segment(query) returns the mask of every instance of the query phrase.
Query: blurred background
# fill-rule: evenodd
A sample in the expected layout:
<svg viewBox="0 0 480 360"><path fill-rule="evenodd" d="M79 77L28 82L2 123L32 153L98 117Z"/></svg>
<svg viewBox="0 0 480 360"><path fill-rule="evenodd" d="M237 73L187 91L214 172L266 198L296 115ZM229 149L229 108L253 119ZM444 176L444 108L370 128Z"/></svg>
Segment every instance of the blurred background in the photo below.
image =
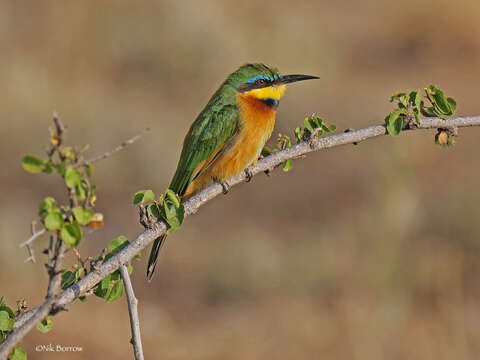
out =
<svg viewBox="0 0 480 360"><path fill-rule="evenodd" d="M97 165L94 176L98 191L98 209L105 214L105 228L89 236L80 246L81 255L95 255L120 233L132 238L142 230L131 198L136 190L149 188L162 193L174 172L185 132L221 82L242 63L256 61L274 64L284 73L303 73L321 76L321 80L291 85L280 106L275 133L290 133L313 111L338 127L338 131L381 123L393 105L388 102L390 94L435 84L457 100L459 115L480 115L478 96L480 56L479 1L274 1L75 1L0 1L0 105L2 170L0 174L1 260L0 292L11 306L24 297L31 307L43 301L47 283L41 252L48 238L36 241L37 264L23 262L28 254L17 245L29 236L30 221L36 218L39 201L49 195L67 199L59 178L25 173L20 164L24 154L42 154L47 144L52 111L56 110L69 128L67 137L79 147L90 143L90 157L105 152L149 126L151 130L142 140ZM394 138L385 137L316 153L296 162L290 174L276 170L270 178L261 175L207 204L167 241L153 283L145 282L146 253L134 266L134 288L139 299L145 358L178 359L475 359L480 350L479 128L462 129L456 147L444 149L434 145L434 131L420 131ZM70 311L54 317L54 329L45 335L33 330L21 343L32 359L132 358L129 320L124 298L111 304L93 296L86 302L69 305ZM82 353L35 353L36 344L82 346ZM71 252L66 262L74 263Z"/></svg>

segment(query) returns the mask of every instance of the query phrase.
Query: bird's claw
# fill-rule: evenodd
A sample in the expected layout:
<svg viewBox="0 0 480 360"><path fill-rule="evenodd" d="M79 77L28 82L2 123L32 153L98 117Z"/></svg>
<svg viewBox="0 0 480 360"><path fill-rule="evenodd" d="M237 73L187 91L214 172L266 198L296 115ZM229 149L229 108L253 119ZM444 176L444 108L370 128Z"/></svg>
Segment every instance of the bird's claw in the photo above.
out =
<svg viewBox="0 0 480 360"><path fill-rule="evenodd" d="M250 182L253 177L253 174L251 170L249 169L251 168L247 168L243 171L245 172L246 180L247 183Z"/></svg>
<svg viewBox="0 0 480 360"><path fill-rule="evenodd" d="M227 182L220 182L221 186L222 186L223 192L224 195L228 194L228 193L230 189L230 187Z"/></svg>

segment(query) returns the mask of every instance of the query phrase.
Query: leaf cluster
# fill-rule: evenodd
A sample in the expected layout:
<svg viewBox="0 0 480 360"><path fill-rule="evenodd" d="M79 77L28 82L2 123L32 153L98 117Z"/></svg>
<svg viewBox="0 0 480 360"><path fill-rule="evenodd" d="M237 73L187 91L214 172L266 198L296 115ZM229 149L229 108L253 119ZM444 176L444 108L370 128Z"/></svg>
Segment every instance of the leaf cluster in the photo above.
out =
<svg viewBox="0 0 480 360"><path fill-rule="evenodd" d="M438 117L446 119L454 115L456 108L456 103L454 99L449 97L447 98L442 91L433 85L424 89L424 94L422 99L422 93L420 89L414 90L408 93L397 93L392 95L390 101L397 102L397 108L391 111L385 118L385 123L387 131L391 136L396 136L404 129L408 126L420 126L420 115L428 117Z"/></svg>
<svg viewBox="0 0 480 360"><path fill-rule="evenodd" d="M115 301L123 296L123 281L119 270L116 270L103 279L98 283L94 289L94 294L108 302ZM120 236L109 242L108 247L109 251L104 260L105 261L107 260L123 249L123 248L129 244L129 240L124 236ZM128 265L128 271L131 275L133 269L132 265Z"/></svg>
<svg viewBox="0 0 480 360"><path fill-rule="evenodd" d="M19 315L20 311L15 311L10 307L6 303L3 297L0 297L0 343L2 343L6 338L9 332L14 328L15 318ZM15 347L10 354L9 359L12 360L26 360L27 358L26 352L23 348L19 347Z"/></svg>
<svg viewBox="0 0 480 360"><path fill-rule="evenodd" d="M46 229L57 233L64 242L71 248L78 246L82 239L82 226L88 226L94 215L93 207L96 201L96 186L90 182L94 166L83 161L82 152L71 147L63 145L63 127L57 125L57 133L51 130L50 146L45 159L31 155L24 156L22 163L24 169L31 173L37 173L56 174L61 176L69 193L69 204L59 205L56 199L52 197L46 197L39 206L39 216ZM59 119L55 119L57 124Z"/></svg>
<svg viewBox="0 0 480 360"><path fill-rule="evenodd" d="M322 118L315 115L312 115L304 119L304 127L296 127L294 133L295 139L297 144L303 141L309 141L312 137L312 135L320 137L326 133L332 132L336 130L336 125L327 125ZM279 134L277 140L277 148L272 149L266 146L262 149L262 155L264 157L276 152L292 146L292 139L287 135ZM293 163L291 159L287 159L283 164L282 170L287 172L292 169Z"/></svg>
<svg viewBox="0 0 480 360"><path fill-rule="evenodd" d="M164 221L168 226L167 234L171 233L181 226L183 222L185 213L184 207L178 194L170 189L167 189L164 195L160 196L158 201L155 200L156 196L152 190L141 190L135 193L133 201L133 205L139 205L146 206L147 214L157 219Z"/></svg>
<svg viewBox="0 0 480 360"><path fill-rule="evenodd" d="M13 311L13 309L6 305L6 303L3 297L0 297L0 343L3 342L6 337L8 331L12 329L13 328L15 319L17 314Z"/></svg>

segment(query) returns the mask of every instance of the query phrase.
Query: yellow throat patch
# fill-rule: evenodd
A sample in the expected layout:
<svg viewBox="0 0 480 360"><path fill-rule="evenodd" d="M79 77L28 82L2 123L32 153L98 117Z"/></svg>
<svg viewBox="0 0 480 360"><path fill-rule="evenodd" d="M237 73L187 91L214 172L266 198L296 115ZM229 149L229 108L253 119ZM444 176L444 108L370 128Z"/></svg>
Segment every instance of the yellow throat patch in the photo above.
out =
<svg viewBox="0 0 480 360"><path fill-rule="evenodd" d="M245 95L250 96L252 96L258 99L265 99L272 98L278 100L283 96L286 90L286 85L281 84L283 85L277 85L251 90L245 93Z"/></svg>

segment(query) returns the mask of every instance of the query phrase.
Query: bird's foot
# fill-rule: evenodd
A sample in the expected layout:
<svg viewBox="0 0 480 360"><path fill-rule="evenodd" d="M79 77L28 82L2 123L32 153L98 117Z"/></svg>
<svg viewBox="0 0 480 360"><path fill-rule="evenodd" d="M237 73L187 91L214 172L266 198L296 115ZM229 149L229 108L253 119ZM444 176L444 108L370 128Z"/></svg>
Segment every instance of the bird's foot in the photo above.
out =
<svg viewBox="0 0 480 360"><path fill-rule="evenodd" d="M248 167L243 171L245 172L246 180L247 183L250 182L253 177L253 174L250 168Z"/></svg>
<svg viewBox="0 0 480 360"><path fill-rule="evenodd" d="M230 185L225 181L221 179L214 177L213 180L216 183L220 184L222 186L223 192L224 195L228 194L228 193L230 189Z"/></svg>
<svg viewBox="0 0 480 360"><path fill-rule="evenodd" d="M227 195L230 189L230 185L226 182L222 182L224 181L220 182L221 185L223 190L223 194L226 195Z"/></svg>

